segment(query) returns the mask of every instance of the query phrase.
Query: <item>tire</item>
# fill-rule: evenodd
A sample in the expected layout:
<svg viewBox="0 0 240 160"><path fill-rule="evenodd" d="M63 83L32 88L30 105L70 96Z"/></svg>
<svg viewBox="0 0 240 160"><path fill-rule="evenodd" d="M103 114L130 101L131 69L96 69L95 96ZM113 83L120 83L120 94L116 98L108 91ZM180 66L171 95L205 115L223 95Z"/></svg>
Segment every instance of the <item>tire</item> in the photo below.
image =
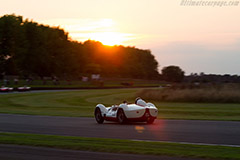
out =
<svg viewBox="0 0 240 160"><path fill-rule="evenodd" d="M146 122L149 124L152 124L154 122L155 118L148 118Z"/></svg>
<svg viewBox="0 0 240 160"><path fill-rule="evenodd" d="M118 109L117 118L118 122L121 124L125 123L126 121L126 117L123 110L121 108L119 111Z"/></svg>
<svg viewBox="0 0 240 160"><path fill-rule="evenodd" d="M102 116L100 108L96 108L95 111L95 118L97 122L97 123L102 124L104 121L104 117Z"/></svg>

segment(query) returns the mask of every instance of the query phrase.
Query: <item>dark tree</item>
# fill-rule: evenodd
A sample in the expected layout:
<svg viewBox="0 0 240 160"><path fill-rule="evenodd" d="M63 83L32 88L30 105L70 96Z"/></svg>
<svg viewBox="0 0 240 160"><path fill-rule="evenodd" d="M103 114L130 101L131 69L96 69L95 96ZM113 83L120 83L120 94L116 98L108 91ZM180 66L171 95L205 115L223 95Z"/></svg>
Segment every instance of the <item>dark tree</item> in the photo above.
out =
<svg viewBox="0 0 240 160"><path fill-rule="evenodd" d="M182 71L182 69L180 67L176 66L166 66L168 67L164 67L162 70L162 76L164 80L171 82L181 82L183 80L184 76L184 71Z"/></svg>
<svg viewBox="0 0 240 160"><path fill-rule="evenodd" d="M36 76L40 77L51 76L74 78L81 76L79 75L94 73L101 73L102 76L113 77L156 79L159 77L158 68L158 63L155 59L150 50L139 49L134 47L114 46L112 47L103 45L101 42L91 41L89 40L83 43L70 40L67 33L62 29L58 27L50 27L46 25L42 25L32 21L25 20L20 16L18 16L14 15L6 15L0 18L0 77L2 74L11 75L18 75L26 77L31 76Z"/></svg>
<svg viewBox="0 0 240 160"><path fill-rule="evenodd" d="M23 53L25 51L24 44L25 40L24 38L23 29L22 25L23 21L21 16L10 15L6 15L0 18L0 73L11 74L16 74L15 61L15 57L19 54Z"/></svg>

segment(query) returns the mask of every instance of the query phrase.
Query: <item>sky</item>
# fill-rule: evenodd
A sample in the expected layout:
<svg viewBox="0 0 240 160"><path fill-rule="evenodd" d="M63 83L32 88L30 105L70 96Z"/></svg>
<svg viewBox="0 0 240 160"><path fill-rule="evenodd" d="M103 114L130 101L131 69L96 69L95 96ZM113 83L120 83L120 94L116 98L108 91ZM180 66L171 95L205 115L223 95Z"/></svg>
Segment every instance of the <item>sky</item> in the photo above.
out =
<svg viewBox="0 0 240 160"><path fill-rule="evenodd" d="M240 0L40 0L0 0L0 16L13 13L19 15L42 24L53 26L58 26L68 32L71 39L83 42L88 39L100 41L104 44L109 45L116 45L133 46L143 49L150 49L159 64L159 72L164 66L176 65L183 69L186 74L203 72L207 74L236 74L240 76Z"/></svg>

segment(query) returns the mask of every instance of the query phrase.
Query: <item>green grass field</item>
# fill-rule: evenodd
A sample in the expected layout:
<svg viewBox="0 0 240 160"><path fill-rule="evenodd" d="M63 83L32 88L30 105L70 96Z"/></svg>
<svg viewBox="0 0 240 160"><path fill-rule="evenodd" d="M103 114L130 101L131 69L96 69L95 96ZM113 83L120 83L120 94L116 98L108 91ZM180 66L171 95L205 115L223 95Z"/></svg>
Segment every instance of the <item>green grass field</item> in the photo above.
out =
<svg viewBox="0 0 240 160"><path fill-rule="evenodd" d="M117 139L95 138L76 137L68 136L42 135L36 134L30 134L8 133L0 133L0 143L5 144L25 145L34 146L38 146L58 148L66 149L81 150L117 153L129 153L134 154L157 155L164 155L182 157L204 158L222 159L229 159L240 160L240 147L211 146L203 145L184 144L161 142L149 142L141 141L123 140Z"/></svg>
<svg viewBox="0 0 240 160"><path fill-rule="evenodd" d="M9 133L0 133L0 144L10 144L36 146L52 147L57 148L94 151L120 153L144 154L153 155L164 155L182 157L195 157L219 159L240 159L240 152L238 147L208 146L172 143L152 142L142 142L127 140L96 138L72 137L64 136L29 134ZM93 114L96 104L101 103L107 106L114 104L119 104L124 100L133 103L137 93L142 89L90 89L86 90L66 91L31 93L33 92L20 93L0 94L0 113L23 114L38 115L61 116L84 117L93 117ZM196 103L181 103L159 102L152 102L158 107L159 111L158 119L184 119L213 120L240 120L240 104Z"/></svg>
<svg viewBox="0 0 240 160"><path fill-rule="evenodd" d="M86 88L110 87L129 87L133 86L134 87L139 86L143 87L145 86L152 87L150 86L155 87L163 84L156 80L148 80L134 79L114 78L110 78L108 79L104 79L101 81L90 81L84 82L80 80L76 80L68 81L60 80L57 85L51 80L46 80L45 79L44 84L42 80L35 80L31 82L27 82L24 80L19 80L18 84L15 84L15 82L13 80L9 81L9 84L5 84L4 82L0 80L0 86L2 86L2 85L15 88L26 85L31 87L34 88L84 88L88 87ZM131 84L130 86L126 84ZM122 84L124 84L125 82L125 85Z"/></svg>
<svg viewBox="0 0 240 160"><path fill-rule="evenodd" d="M101 103L107 106L114 104L120 104L123 100L127 100L128 102L133 103L136 97L136 93L142 89L114 89L94 90L88 89L90 90L67 91L57 92L35 93L30 92L26 93L0 94L0 113L22 114L39 115L62 116L85 117L93 117L93 112L96 104ZM240 121L240 104L202 103L183 103L161 102L152 102L157 106L159 110L158 118L169 119L187 119L210 120L229 120Z"/></svg>

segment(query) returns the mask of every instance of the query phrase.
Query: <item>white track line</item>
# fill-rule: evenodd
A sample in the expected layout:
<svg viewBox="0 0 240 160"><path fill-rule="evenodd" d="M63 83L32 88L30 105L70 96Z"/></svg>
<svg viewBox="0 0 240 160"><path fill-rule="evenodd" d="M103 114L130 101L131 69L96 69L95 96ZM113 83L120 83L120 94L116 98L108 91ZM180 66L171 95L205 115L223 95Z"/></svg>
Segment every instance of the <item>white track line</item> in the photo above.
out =
<svg viewBox="0 0 240 160"><path fill-rule="evenodd" d="M231 147L235 147L239 148L240 146L240 145L235 145L221 144L214 144L202 143L198 143L184 142L180 142L166 141L158 141L144 140L132 139L132 141L138 141L142 142L140 141L145 142L158 142L167 143L171 143L186 144L196 145L200 145L205 146L203 145L208 146L216 146Z"/></svg>

